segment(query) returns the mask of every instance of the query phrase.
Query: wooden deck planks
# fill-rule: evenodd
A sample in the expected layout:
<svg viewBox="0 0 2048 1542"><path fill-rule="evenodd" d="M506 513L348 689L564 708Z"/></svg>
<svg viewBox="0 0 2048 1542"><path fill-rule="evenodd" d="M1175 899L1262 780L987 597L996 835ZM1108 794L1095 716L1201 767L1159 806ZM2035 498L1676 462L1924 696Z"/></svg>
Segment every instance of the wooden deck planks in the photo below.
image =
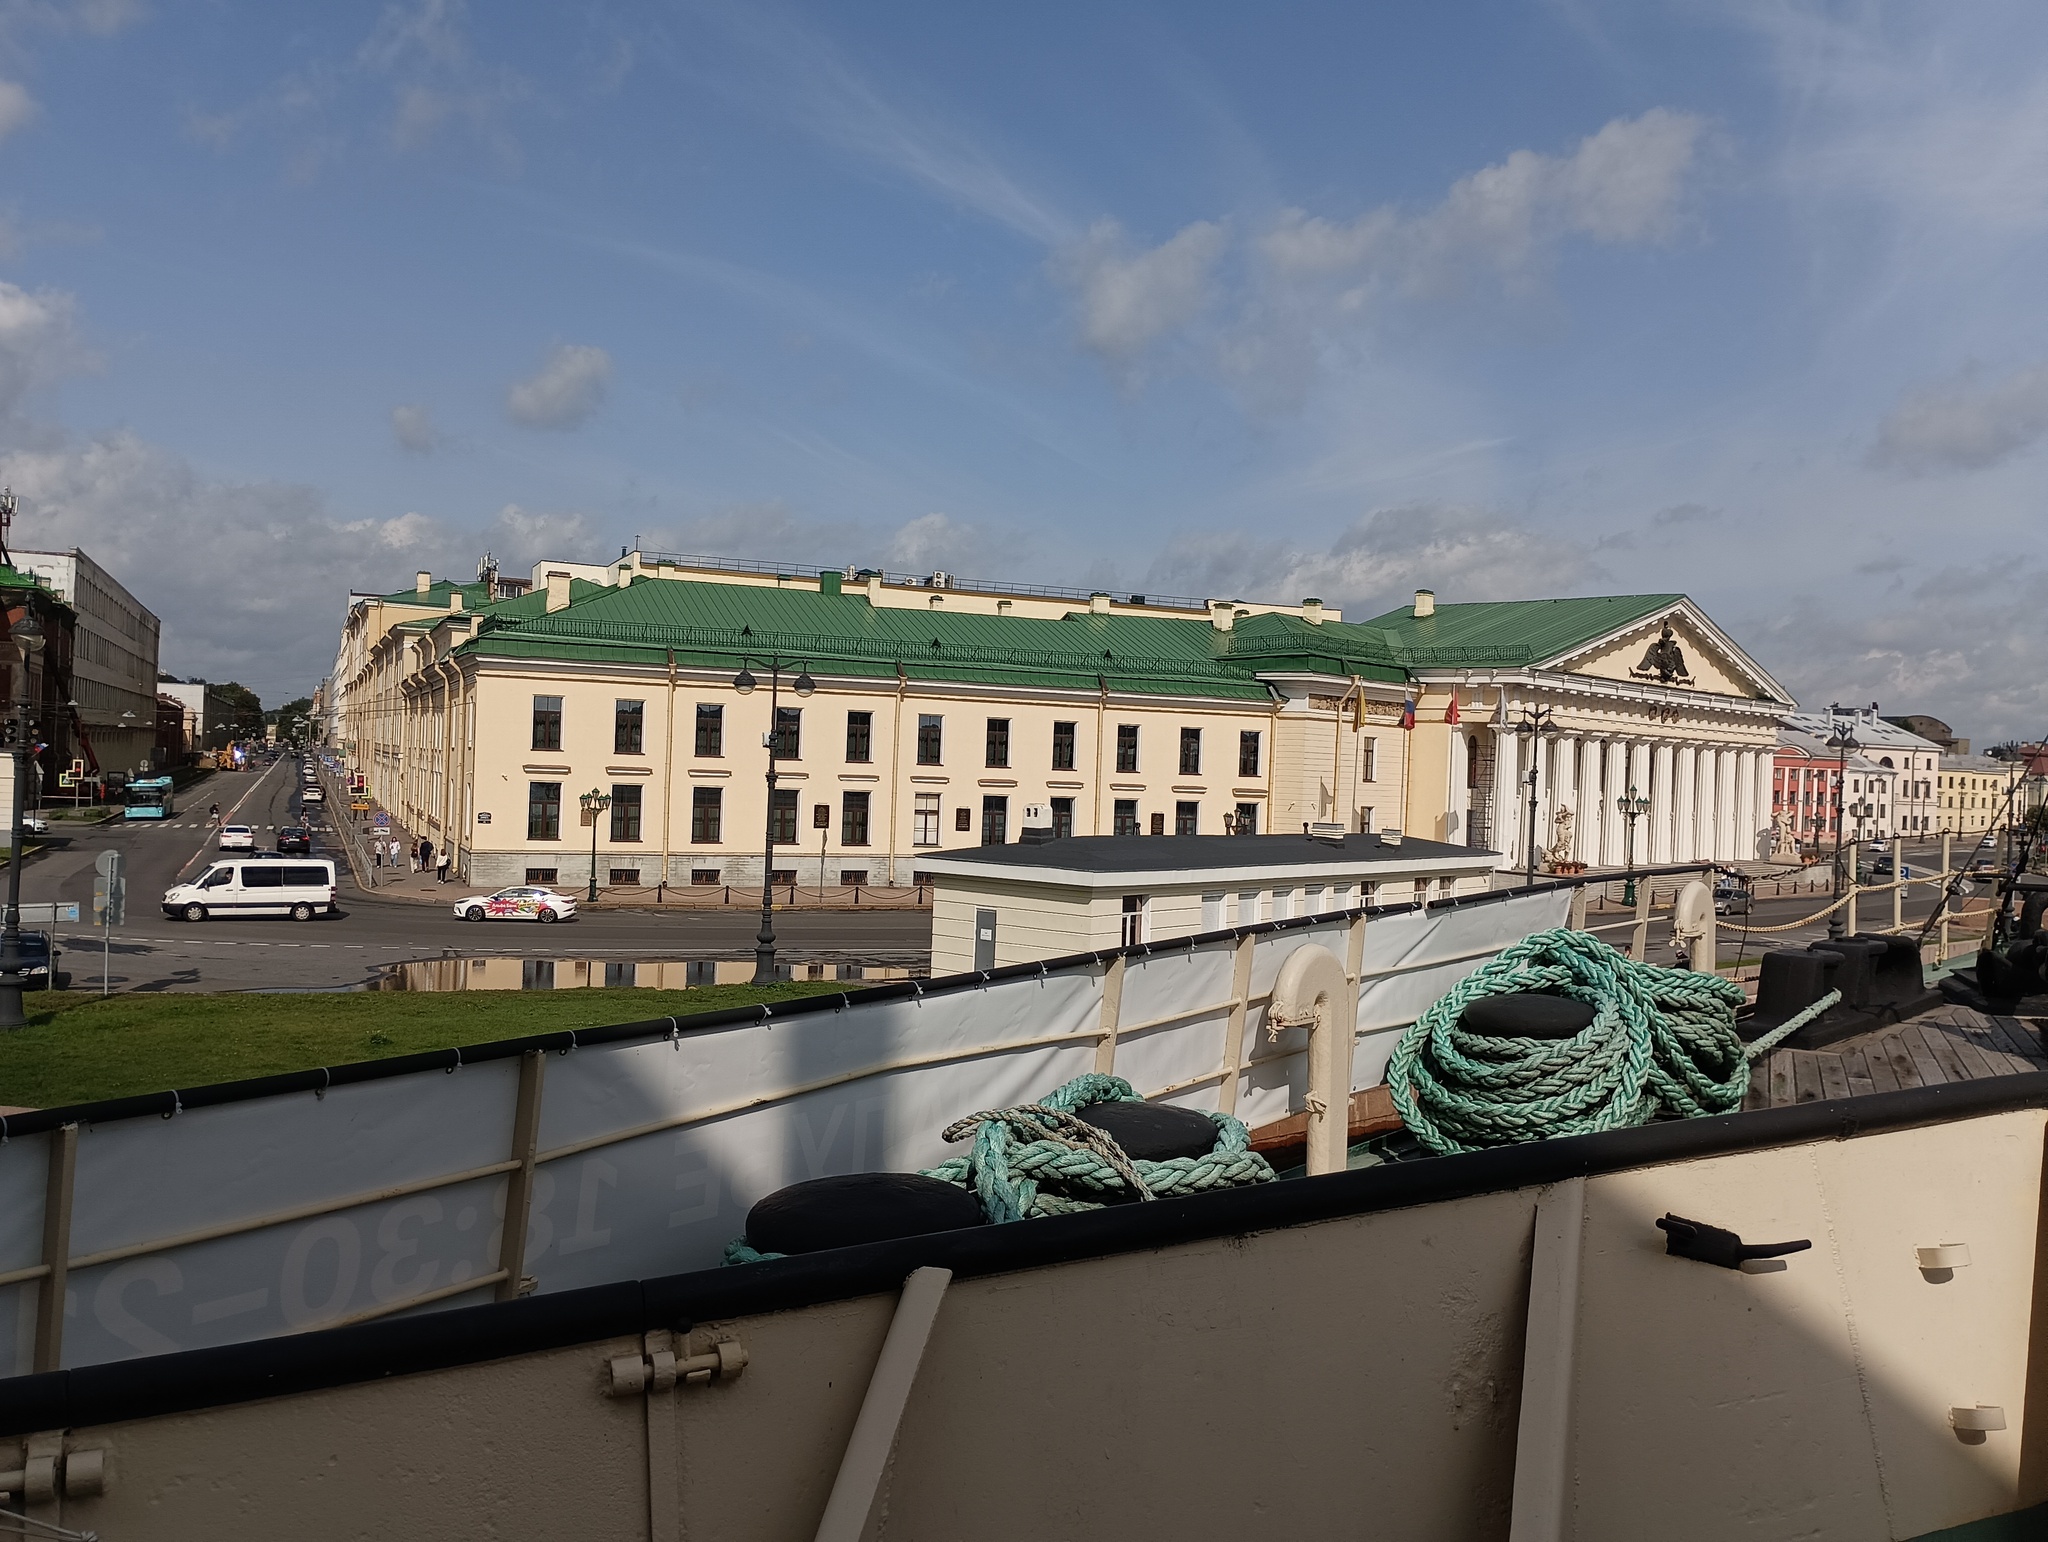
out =
<svg viewBox="0 0 2048 1542"><path fill-rule="evenodd" d="M1799 1103L1821 1100L1822 1096L1818 1054L1812 1051L1792 1050L1787 1053L1792 1062L1794 1093L1792 1101Z"/></svg>
<svg viewBox="0 0 2048 1542"><path fill-rule="evenodd" d="M2017 1019L1989 1017L1961 1007L1944 1006L1905 1023L1874 1030L1817 1051L1783 1049L1771 1052L1752 1070L1751 1089L1744 1107L1771 1107L2048 1070L2048 1054L2031 1023Z"/></svg>

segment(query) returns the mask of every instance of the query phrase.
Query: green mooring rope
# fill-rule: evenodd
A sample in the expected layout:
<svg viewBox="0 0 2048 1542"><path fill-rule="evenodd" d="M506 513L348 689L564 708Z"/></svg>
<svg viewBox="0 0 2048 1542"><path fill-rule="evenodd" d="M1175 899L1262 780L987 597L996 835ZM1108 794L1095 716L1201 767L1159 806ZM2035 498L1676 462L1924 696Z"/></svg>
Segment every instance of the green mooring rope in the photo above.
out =
<svg viewBox="0 0 2048 1542"><path fill-rule="evenodd" d="M1428 1008L1398 1041L1386 1073L1394 1102L1407 1127L1432 1154L1453 1154L1539 1139L1619 1129L1647 1123L1661 1112L1692 1117L1735 1111L1750 1087L1750 1062L1839 999L1834 992L1747 1048L1735 1030L1735 1012L1745 999L1739 986L1717 975L1641 964L1586 933L1560 928L1533 934L1499 953ZM1594 1005L1597 1015L1590 1026L1569 1040L1479 1035L1461 1026L1464 1007L1483 996L1546 990Z"/></svg>
<svg viewBox="0 0 2048 1542"><path fill-rule="evenodd" d="M1214 1146L1200 1156L1151 1161L1129 1158L1109 1134L1076 1117L1081 1109L1103 1102L1143 1101L1123 1078L1088 1072L1035 1102L1006 1109L981 1111L954 1122L942 1134L949 1143L973 1135L971 1151L922 1173L975 1193L989 1222L998 1223L1097 1209L1113 1203L1174 1197L1273 1181L1274 1172L1264 1157L1250 1150L1247 1126L1229 1114L1208 1113L1218 1132ZM783 1255L756 1251L741 1237L727 1245L724 1262L735 1265Z"/></svg>

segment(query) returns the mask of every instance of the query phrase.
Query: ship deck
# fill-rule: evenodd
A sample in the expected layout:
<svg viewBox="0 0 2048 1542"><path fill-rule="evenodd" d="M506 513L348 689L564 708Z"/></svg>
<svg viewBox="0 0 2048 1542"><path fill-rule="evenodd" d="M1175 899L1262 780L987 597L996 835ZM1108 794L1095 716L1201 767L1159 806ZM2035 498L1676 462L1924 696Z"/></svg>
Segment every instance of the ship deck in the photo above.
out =
<svg viewBox="0 0 2048 1542"><path fill-rule="evenodd" d="M2048 1058L2036 1020L1983 1014L1963 1006L1941 1005L1901 1022L1866 1032L1818 1050L1780 1049L1767 1054L1755 1064L1745 1109L1759 1109L2048 1070Z"/></svg>

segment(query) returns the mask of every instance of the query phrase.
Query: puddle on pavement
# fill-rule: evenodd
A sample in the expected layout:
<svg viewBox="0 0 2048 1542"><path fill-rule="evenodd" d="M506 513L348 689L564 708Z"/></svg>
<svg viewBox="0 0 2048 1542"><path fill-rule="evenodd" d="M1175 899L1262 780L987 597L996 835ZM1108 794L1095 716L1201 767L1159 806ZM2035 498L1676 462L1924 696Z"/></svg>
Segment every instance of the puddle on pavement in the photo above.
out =
<svg viewBox="0 0 2048 1542"><path fill-rule="evenodd" d="M431 959L386 966L368 988L383 991L549 990L579 988L644 988L670 990L750 983L755 968L753 958L722 960L651 960L555 959L489 957ZM929 976L929 968L794 961L777 966L782 980L869 982Z"/></svg>

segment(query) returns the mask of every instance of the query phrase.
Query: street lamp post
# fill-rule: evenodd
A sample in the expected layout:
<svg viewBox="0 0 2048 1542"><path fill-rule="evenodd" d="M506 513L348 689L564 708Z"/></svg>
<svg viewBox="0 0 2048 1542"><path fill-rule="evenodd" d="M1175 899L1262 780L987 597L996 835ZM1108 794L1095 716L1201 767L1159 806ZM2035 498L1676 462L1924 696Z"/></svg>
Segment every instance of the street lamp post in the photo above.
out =
<svg viewBox="0 0 2048 1542"><path fill-rule="evenodd" d="M1649 811L1651 805L1648 797L1639 795L1634 785L1630 784L1626 793L1617 805L1625 820L1625 870L1628 874L1623 900L1625 904L1632 906L1637 902L1636 881L1633 873L1634 857L1634 832L1637 820Z"/></svg>
<svg viewBox="0 0 2048 1542"><path fill-rule="evenodd" d="M11 840L4 926L0 926L0 1028L17 1028L27 1024L23 999L26 961L21 950L20 895L24 838L24 799L33 738L31 680L31 665L35 651L43 642L43 630L25 604L22 620L12 625L11 636L19 656L11 734L14 777L10 826Z"/></svg>
<svg viewBox="0 0 2048 1542"><path fill-rule="evenodd" d="M750 695L759 685L748 665L760 661L771 676L771 706L768 729L762 737L767 754L767 807L764 822L764 859L761 924L756 941L756 962L752 983L758 987L776 984L775 939L773 920L772 866L775 841L775 797L778 781L777 760L780 747L779 696L781 674L794 664L799 669L791 684L794 695L806 699L815 691L815 683L805 667L776 653L758 661L742 655L740 669L732 684L740 695Z"/></svg>
<svg viewBox="0 0 2048 1542"><path fill-rule="evenodd" d="M1861 748L1860 742L1854 737L1850 720L1839 717L1835 708L1830 707L1833 731L1825 741L1826 746L1837 752L1838 764L1833 813L1835 839L1831 899L1836 908L1831 909L1828 922L1829 939L1839 939L1846 935L1846 923L1840 904L1844 887L1843 836L1846 813L1845 800L1849 758Z"/></svg>
<svg viewBox="0 0 2048 1542"><path fill-rule="evenodd" d="M1537 739L1554 740L1561 730L1553 723L1549 706L1526 707L1521 708L1523 720L1513 725L1512 731L1529 742L1531 751L1529 768L1524 777L1527 787L1528 814L1526 848L1526 882L1533 885L1536 874L1537 856L1538 766L1540 757L1537 748Z"/></svg>
<svg viewBox="0 0 2048 1542"><path fill-rule="evenodd" d="M592 827L591 850L587 903L594 904L597 898L598 823L601 815L610 806L611 796L600 789L594 789L589 792L579 796L579 802Z"/></svg>

